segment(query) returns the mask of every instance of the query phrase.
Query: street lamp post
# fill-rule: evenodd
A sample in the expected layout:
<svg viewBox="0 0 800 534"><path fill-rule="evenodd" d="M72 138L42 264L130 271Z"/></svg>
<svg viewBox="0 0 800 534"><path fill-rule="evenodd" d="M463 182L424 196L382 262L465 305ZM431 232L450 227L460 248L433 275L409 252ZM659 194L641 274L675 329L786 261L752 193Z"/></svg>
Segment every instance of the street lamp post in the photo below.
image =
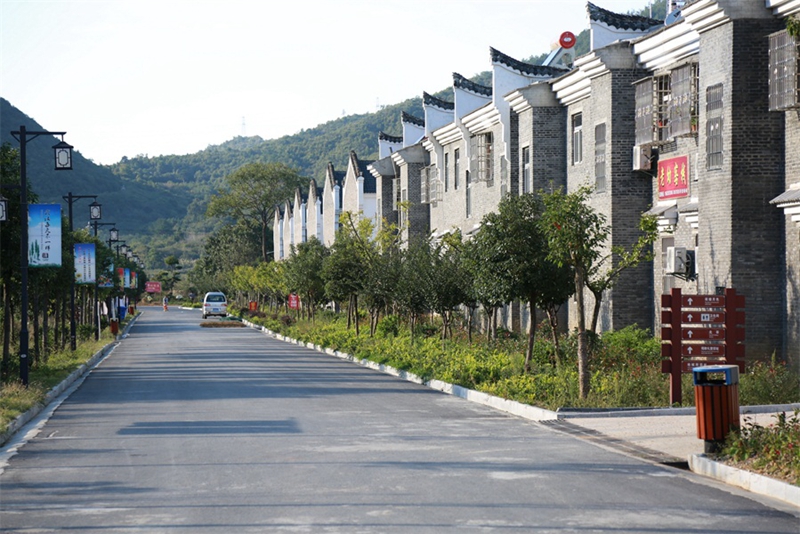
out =
<svg viewBox="0 0 800 534"><path fill-rule="evenodd" d="M112 222L106 223L99 222L98 220L93 220L89 222L93 229L93 234L96 238L98 234L98 226L111 226L110 235L108 242L110 251L111 248L112 236L115 241L118 236L118 231L116 228L116 223ZM94 286L95 316L95 339L99 341L101 328L98 293L98 281L96 278Z"/></svg>
<svg viewBox="0 0 800 534"><path fill-rule="evenodd" d="M101 204L97 204L97 195L74 195L70 191L67 196L61 197L68 202L68 221L70 235L73 231L73 203L80 199L93 199L93 203L90 206L90 219L98 221L101 217ZM75 351L77 347L76 338L75 298L75 278L74 273L71 278L70 303L70 350Z"/></svg>
<svg viewBox="0 0 800 534"><path fill-rule="evenodd" d="M55 159L55 170L72 170L72 147L63 141L63 136L67 132L28 131L23 124L18 130L10 133L20 142L20 223L23 227L20 232L21 302L21 322L19 348L20 379L24 386L28 387L29 365L28 357L29 341L28 318L28 231L26 227L28 218L27 183L27 142L32 140L42 135L62 135L62 141L53 146Z"/></svg>

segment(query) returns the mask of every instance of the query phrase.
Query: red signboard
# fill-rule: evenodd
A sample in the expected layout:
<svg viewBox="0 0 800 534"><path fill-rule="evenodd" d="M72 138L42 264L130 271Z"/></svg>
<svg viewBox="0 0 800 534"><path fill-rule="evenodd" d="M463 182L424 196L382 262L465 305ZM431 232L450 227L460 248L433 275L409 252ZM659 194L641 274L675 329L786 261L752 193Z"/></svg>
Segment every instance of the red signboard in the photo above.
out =
<svg viewBox="0 0 800 534"><path fill-rule="evenodd" d="M145 283L145 291L148 293L159 293L162 291L161 284L160 282L154 281L148 281L146 282Z"/></svg>
<svg viewBox="0 0 800 534"><path fill-rule="evenodd" d="M666 200L674 198L680 198L688 196L689 192L688 180L689 178L689 159L687 155L658 161L658 192L659 200Z"/></svg>
<svg viewBox="0 0 800 534"><path fill-rule="evenodd" d="M559 43L562 48L568 49L574 47L576 43L576 37L572 32L566 31L561 34L559 39Z"/></svg>
<svg viewBox="0 0 800 534"><path fill-rule="evenodd" d="M296 294L290 294L288 298L288 302L290 310L291 309L299 309L300 305L300 300L298 295Z"/></svg>
<svg viewBox="0 0 800 534"><path fill-rule="evenodd" d="M725 359L715 358L716 359L692 360L682 360L681 365L681 369L683 373L690 373L694 368L698 367L702 367L712 365L718 365L727 363Z"/></svg>
<svg viewBox="0 0 800 534"><path fill-rule="evenodd" d="M725 328L702 328L684 327L682 330L682 339L687 340L725 340Z"/></svg>
<svg viewBox="0 0 800 534"><path fill-rule="evenodd" d="M725 323L726 319L725 312L715 312L693 311L683 312L682 311L681 318L682 323L696 324L701 323Z"/></svg>
<svg viewBox="0 0 800 534"><path fill-rule="evenodd" d="M722 295L682 295L682 306L689 308L720 307L725 307L726 303L726 298Z"/></svg>
<svg viewBox="0 0 800 534"><path fill-rule="evenodd" d="M681 354L684 356L694 357L717 356L721 357L726 355L726 345L722 344L687 344L681 344Z"/></svg>

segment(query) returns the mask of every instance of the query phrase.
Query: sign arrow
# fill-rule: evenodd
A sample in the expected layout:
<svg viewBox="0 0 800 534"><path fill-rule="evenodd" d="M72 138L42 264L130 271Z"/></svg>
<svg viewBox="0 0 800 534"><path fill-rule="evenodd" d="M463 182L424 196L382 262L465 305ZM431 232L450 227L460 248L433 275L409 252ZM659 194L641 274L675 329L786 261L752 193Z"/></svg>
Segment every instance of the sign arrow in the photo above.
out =
<svg viewBox="0 0 800 534"><path fill-rule="evenodd" d="M691 339L693 336L693 332L692 330L688 330L687 333L688 338Z"/></svg>
<svg viewBox="0 0 800 534"><path fill-rule="evenodd" d="M686 348L687 352L691 355L693 352L693 348L690 346Z"/></svg>
<svg viewBox="0 0 800 534"><path fill-rule="evenodd" d="M688 305L691 306L693 302L693 300L690 296L687 300Z"/></svg>
<svg viewBox="0 0 800 534"><path fill-rule="evenodd" d="M688 318L688 322L692 322L693 320L693 314L690 314L686 317Z"/></svg>

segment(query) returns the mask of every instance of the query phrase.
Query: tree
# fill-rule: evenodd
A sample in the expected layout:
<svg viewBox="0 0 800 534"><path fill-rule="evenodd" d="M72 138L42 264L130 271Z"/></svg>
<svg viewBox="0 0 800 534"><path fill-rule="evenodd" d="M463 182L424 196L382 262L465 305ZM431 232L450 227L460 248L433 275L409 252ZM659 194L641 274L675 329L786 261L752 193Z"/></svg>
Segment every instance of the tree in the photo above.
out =
<svg viewBox="0 0 800 534"><path fill-rule="evenodd" d="M558 191L542 196L546 208L541 218L541 229L548 242L548 258L561 266L567 265L572 269L577 311L579 392L580 398L586 398L590 387L588 366L589 352L586 325L584 289L594 266L601 254L600 249L607 239L609 230L604 216L594 211L587 203L588 198L592 191L591 187L585 186L569 194Z"/></svg>
<svg viewBox="0 0 800 534"><path fill-rule="evenodd" d="M328 255L328 249L313 235L307 242L300 243L296 247L292 244L292 254L285 263L286 280L290 291L295 291L300 295L304 307L308 312L308 316L313 320L316 303L323 298L325 290L325 283L322 272L325 259Z"/></svg>
<svg viewBox="0 0 800 534"><path fill-rule="evenodd" d="M564 273L568 268L557 264L548 257L548 242L540 223L544 208L542 198L537 194L532 193L519 196L507 196L500 202L497 212L488 214L484 217L476 239L483 245L480 249L488 255L483 260L490 265L497 280L498 295L502 296L504 301L520 300L527 303L530 314L530 323L524 367L525 372L529 372L534 348L536 328L536 308L541 305L552 306L557 298L562 302L568 298L571 292Z"/></svg>
<svg viewBox="0 0 800 534"><path fill-rule="evenodd" d="M642 215L639 224L639 228L642 233L629 251L621 246L614 246L609 254L597 262L592 268L587 279L587 286L594 296L594 306L591 325L591 331L597 334L597 327L603 295L605 291L611 289L625 270L636 267L643 261L653 261L652 244L658 239L658 226L656 216Z"/></svg>
<svg viewBox="0 0 800 534"><path fill-rule="evenodd" d="M207 216L224 216L239 221L247 219L257 221L261 231L261 255L264 262L268 261L271 234L268 230L276 207L294 194L296 188L302 186L305 181L296 170L282 163L259 163L245 164L224 179L224 189L211 198L207 212Z"/></svg>

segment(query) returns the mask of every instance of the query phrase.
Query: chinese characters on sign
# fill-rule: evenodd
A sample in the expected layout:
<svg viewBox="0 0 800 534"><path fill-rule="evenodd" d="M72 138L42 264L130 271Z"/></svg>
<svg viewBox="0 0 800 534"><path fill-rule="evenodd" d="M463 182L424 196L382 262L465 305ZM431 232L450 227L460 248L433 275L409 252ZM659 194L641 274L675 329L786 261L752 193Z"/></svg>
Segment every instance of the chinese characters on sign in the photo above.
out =
<svg viewBox="0 0 800 534"><path fill-rule="evenodd" d="M665 200L686 197L689 193L689 159L687 155L663 160L658 162L658 174L657 178L658 186L658 196L659 200Z"/></svg>
<svg viewBox="0 0 800 534"><path fill-rule="evenodd" d="M28 258L30 267L61 266L61 206L57 204L30 204L28 210L28 233L29 239Z"/></svg>
<svg viewBox="0 0 800 534"><path fill-rule="evenodd" d="M75 284L91 284L95 283L95 244L74 244L75 271Z"/></svg>

